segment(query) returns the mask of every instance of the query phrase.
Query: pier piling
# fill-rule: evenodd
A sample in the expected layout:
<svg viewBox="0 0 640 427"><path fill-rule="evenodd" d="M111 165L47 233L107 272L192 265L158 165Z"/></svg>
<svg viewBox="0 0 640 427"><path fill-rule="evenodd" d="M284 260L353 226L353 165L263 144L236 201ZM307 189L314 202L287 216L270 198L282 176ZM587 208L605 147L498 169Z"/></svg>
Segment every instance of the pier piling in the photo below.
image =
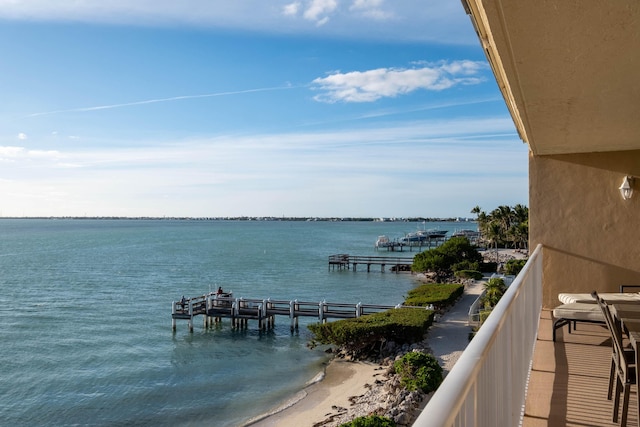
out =
<svg viewBox="0 0 640 427"><path fill-rule="evenodd" d="M299 317L317 318L320 323L325 323L330 319L342 319L359 317L366 314L370 314L395 308L415 308L396 305L380 305L341 303L333 303L325 301L317 302L306 302L295 300L275 300L234 298L231 293L221 295L211 294L172 303L172 330L176 331L176 321L180 319L187 320L189 331L193 333L193 317L200 315L204 316L203 324L205 328L212 326L214 322L218 325L224 317L230 319L233 329L247 329L249 320L257 320L259 331L275 327L275 316L289 316L292 333L299 328Z"/></svg>

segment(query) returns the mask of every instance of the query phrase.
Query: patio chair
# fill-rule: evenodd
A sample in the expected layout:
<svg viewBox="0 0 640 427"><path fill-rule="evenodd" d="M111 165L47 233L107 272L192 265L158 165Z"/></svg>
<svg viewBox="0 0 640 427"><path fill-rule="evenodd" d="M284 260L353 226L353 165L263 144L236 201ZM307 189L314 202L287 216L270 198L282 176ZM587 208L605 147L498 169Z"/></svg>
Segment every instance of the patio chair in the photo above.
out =
<svg viewBox="0 0 640 427"><path fill-rule="evenodd" d="M592 298L592 303L575 303L563 304L553 309L552 339L555 343L557 329L567 325L567 332L571 334L572 326L575 331L577 322L595 323L604 325L605 321L602 312Z"/></svg>
<svg viewBox="0 0 640 427"><path fill-rule="evenodd" d="M556 330L566 325L568 333L572 333L572 327L576 331L578 322L598 323L606 326L601 310L600 310L592 293L559 293L558 298L562 304L553 309L553 323L552 338L555 343L556 339ZM631 289L639 289L640 285L621 285L619 293L601 293L598 295L608 303L640 303L640 292L630 292Z"/></svg>
<svg viewBox="0 0 640 427"><path fill-rule="evenodd" d="M640 293L638 289L640 285L622 285L619 287L620 291L616 293L600 293L599 296L609 303L624 302L636 302L640 303ZM591 293L558 293L558 299L562 304L581 303L590 303L595 304L596 302ZM637 289L633 293L631 289Z"/></svg>
<svg viewBox="0 0 640 427"><path fill-rule="evenodd" d="M622 392L623 397L621 421L620 422L621 427L626 426L631 386L635 384L635 354L632 349L625 348L623 344L622 333L622 327L619 321L613 318L612 314L606 301L599 296L595 290L592 294L601 309L611 336L612 344L612 362L611 366L608 399L611 400L611 394L614 380L615 382L615 395L613 411L613 422L617 423L619 416L620 393Z"/></svg>

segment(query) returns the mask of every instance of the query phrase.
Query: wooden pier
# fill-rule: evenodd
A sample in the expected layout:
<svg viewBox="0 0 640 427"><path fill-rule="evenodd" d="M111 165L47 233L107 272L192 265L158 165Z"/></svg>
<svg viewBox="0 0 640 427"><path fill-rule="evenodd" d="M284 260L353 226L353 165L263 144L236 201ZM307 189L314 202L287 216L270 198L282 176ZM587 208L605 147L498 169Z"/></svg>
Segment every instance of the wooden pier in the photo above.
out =
<svg viewBox="0 0 640 427"><path fill-rule="evenodd" d="M367 272L370 272L372 265L381 265L381 272L385 272L385 268L388 264L397 273L404 271L410 272L413 262L413 258L403 257L368 256L362 256L343 254L335 254L329 256L329 270L342 269L351 269L352 266L354 272L357 271L357 264L366 264L367 268Z"/></svg>
<svg viewBox="0 0 640 427"><path fill-rule="evenodd" d="M387 242L387 243L374 247L377 251L385 249L389 252L397 252L395 251L403 252L407 247L409 252L412 252L414 248L420 252L424 251L423 250L435 248L449 239L445 237L434 237L432 238L428 238L423 240L415 241L404 242L396 240Z"/></svg>
<svg viewBox="0 0 640 427"><path fill-rule="evenodd" d="M276 316L284 316L289 318L292 332L298 328L298 317L311 317L316 318L321 322L325 322L329 319L338 319L355 318L365 315L397 308L413 308L426 309L422 307L411 307L400 305L393 306L381 305L321 302L304 302L296 300L280 300L235 298L229 293L219 294L211 293L201 296L172 302L172 329L176 331L176 320L182 319L188 321L189 330L193 332L193 318L199 315L204 316L204 328L209 327L225 318L230 318L233 328L240 328L247 327L248 320L258 320L258 329L263 330L274 327Z"/></svg>

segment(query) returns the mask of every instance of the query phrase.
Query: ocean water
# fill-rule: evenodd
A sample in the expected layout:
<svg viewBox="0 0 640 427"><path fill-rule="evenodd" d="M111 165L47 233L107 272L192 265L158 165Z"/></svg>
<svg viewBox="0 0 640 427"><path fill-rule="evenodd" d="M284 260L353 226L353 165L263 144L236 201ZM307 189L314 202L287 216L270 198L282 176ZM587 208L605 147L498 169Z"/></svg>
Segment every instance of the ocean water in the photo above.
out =
<svg viewBox="0 0 640 427"><path fill-rule="evenodd" d="M157 220L64 220L0 219L0 425L26 426L239 426L293 396L321 372L328 357L321 348L310 350L306 345L310 335L305 325L312 320L300 320L300 329L292 335L288 318L276 318L275 329L260 333L252 320L245 330L233 330L227 320L212 328L204 329L201 316L196 318L193 334L188 331L187 322L178 320L176 333L171 330L171 301L204 294L221 287L238 297L397 304L417 283L411 274L381 273L377 267L369 272L329 271L327 263L330 254L413 256L416 252L376 252L373 247L378 234L395 238L416 230L417 223ZM452 231L460 227L459 223L424 224Z"/></svg>

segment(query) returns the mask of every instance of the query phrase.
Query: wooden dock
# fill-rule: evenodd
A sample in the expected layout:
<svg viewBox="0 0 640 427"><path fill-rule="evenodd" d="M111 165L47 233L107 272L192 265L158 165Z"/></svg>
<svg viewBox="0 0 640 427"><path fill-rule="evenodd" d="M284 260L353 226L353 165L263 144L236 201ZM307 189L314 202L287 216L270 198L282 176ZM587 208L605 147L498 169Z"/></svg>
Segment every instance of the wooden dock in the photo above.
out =
<svg viewBox="0 0 640 427"><path fill-rule="evenodd" d="M367 268L367 272L371 272L371 265L381 265L381 272L385 272L385 266L391 266L392 270L398 273L402 271L410 272L413 262L413 258L403 257L368 256L362 256L343 254L335 254L329 256L329 270L342 269L349 269L353 268L353 272L357 271L358 264L366 264Z"/></svg>
<svg viewBox="0 0 640 427"><path fill-rule="evenodd" d="M433 238L428 238L423 240L415 241L404 242L396 240L377 246L373 246L377 251L386 249L389 253L389 251L394 252L396 251L403 252L407 247L409 252L412 252L415 247L420 253L425 249L431 249L437 247L444 242L449 239L445 237L435 237Z"/></svg>
<svg viewBox="0 0 640 427"><path fill-rule="evenodd" d="M230 318L233 328L242 328L247 326L249 320L258 320L258 329L263 330L274 327L276 316L284 316L290 319L292 331L298 328L298 317L311 317L316 318L321 322L325 322L329 319L339 319L354 318L396 308L413 308L426 309L422 307L412 307L400 305L392 306L382 305L321 302L304 302L296 300L280 300L235 298L229 293L218 294L210 293L202 296L172 302L172 329L176 331L176 321L180 319L188 321L189 330L193 332L193 318L199 315L204 316L204 328L209 327L225 318Z"/></svg>

